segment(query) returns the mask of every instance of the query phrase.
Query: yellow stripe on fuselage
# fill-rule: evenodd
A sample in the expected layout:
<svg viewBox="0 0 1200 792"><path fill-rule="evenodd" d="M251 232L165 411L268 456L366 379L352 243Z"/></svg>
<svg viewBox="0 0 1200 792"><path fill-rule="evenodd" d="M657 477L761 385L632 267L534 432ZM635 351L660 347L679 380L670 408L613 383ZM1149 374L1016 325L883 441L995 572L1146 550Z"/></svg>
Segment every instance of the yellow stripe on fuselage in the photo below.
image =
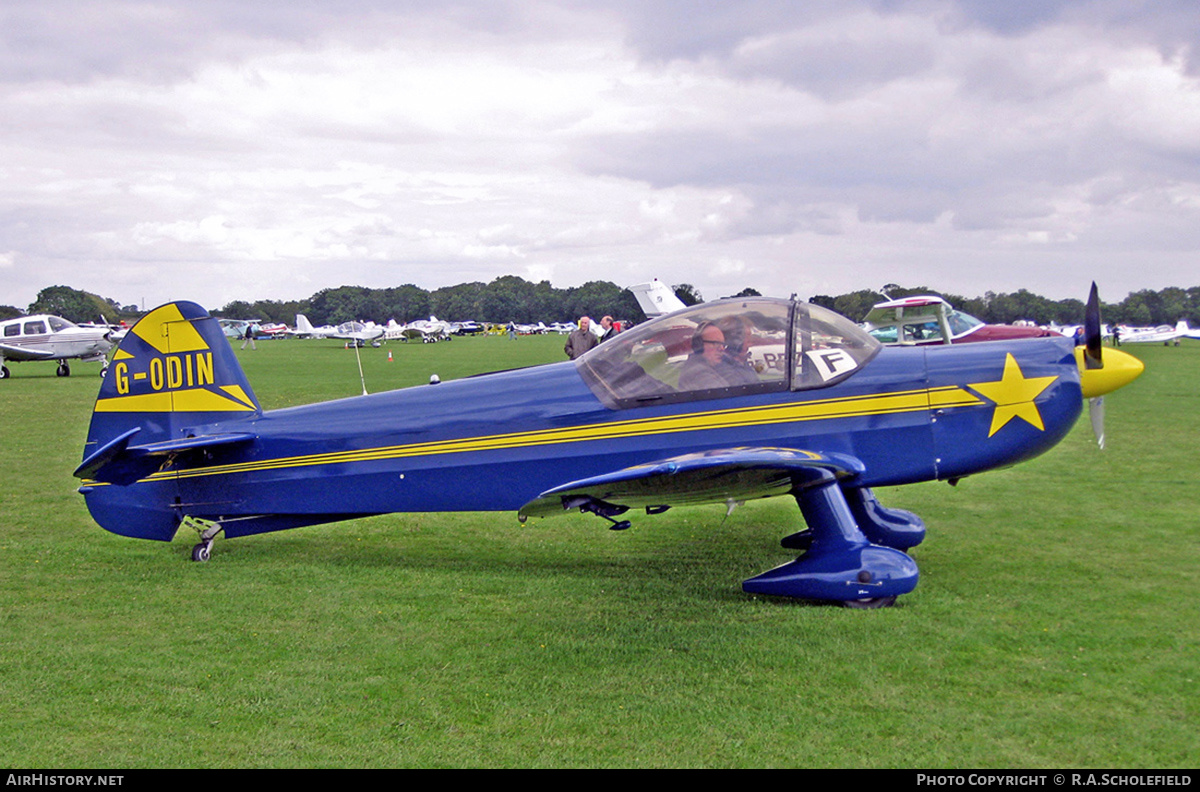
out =
<svg viewBox="0 0 1200 792"><path fill-rule="evenodd" d="M717 410L699 413L600 423L557 429L509 433L424 443L417 443L359 450L305 455L153 474L146 480L159 480L172 477L185 478L264 471L299 467L367 462L423 456L486 451L696 431L919 412L940 408L981 405L985 402L957 386L939 388L766 406L744 409Z"/></svg>

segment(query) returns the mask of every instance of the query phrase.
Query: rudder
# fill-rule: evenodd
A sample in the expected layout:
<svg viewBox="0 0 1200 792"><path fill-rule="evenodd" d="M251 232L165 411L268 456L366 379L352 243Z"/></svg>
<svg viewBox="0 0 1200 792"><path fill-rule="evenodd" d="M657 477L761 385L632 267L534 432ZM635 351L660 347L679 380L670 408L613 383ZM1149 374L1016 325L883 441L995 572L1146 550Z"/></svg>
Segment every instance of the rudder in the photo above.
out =
<svg viewBox="0 0 1200 792"><path fill-rule="evenodd" d="M253 433L235 431L242 420L259 416L263 412L218 322L200 306L190 302L174 302L158 307L141 318L126 335L115 352L97 397L81 464L74 474L88 482L82 489L94 518L106 529L126 535L169 540L178 522L164 488L173 484L161 475L143 482L180 455L194 450L253 441Z"/></svg>

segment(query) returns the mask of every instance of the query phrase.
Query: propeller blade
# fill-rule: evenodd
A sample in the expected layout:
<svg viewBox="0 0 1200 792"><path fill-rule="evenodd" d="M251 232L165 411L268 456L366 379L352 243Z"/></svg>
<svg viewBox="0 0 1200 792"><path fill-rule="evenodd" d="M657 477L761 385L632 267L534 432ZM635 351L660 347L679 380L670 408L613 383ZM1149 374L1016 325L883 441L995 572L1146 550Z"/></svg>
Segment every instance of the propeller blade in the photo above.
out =
<svg viewBox="0 0 1200 792"><path fill-rule="evenodd" d="M1093 281L1085 311L1084 326L1085 354L1084 353L1085 364L1088 369L1096 369L1103 368L1100 306L1097 287Z"/></svg>
<svg viewBox="0 0 1200 792"><path fill-rule="evenodd" d="M1100 449L1105 448L1104 413L1104 398L1102 396L1089 399L1089 415L1093 431L1098 443Z"/></svg>

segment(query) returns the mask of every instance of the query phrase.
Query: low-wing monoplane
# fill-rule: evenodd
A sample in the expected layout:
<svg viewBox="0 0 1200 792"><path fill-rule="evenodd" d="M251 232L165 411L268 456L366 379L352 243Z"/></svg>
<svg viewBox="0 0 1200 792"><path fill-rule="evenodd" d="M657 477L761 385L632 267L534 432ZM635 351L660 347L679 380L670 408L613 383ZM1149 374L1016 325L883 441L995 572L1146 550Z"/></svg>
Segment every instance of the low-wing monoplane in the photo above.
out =
<svg viewBox="0 0 1200 792"><path fill-rule="evenodd" d="M338 330L333 325L325 325L318 327L314 327L305 315L297 313L295 317L295 329L289 332L288 334L298 338L326 338Z"/></svg>
<svg viewBox="0 0 1200 792"><path fill-rule="evenodd" d="M349 321L338 325L327 337L344 340L356 346L361 347L368 343L376 347L381 346L381 340L385 333L386 328L373 322Z"/></svg>
<svg viewBox="0 0 1200 792"><path fill-rule="evenodd" d="M585 511L622 530L635 508L655 515L674 505L718 503L729 509L750 498L794 496L808 528L790 531L782 545L802 554L794 561L743 582L749 592L872 606L888 604L917 585L918 567L905 551L925 538L925 526L915 514L881 506L871 488L922 481L950 480L1019 462L1050 449L1063 438L1081 413L1082 401L1120 387L1141 373L1140 361L1112 349L1101 354L1098 337L1078 350L1064 337L936 347L885 347L841 315L791 299L737 298L698 305L636 326L572 361L294 408L264 411L215 322L195 303L168 303L145 316L124 339L98 397L78 475L89 511L103 528L125 536L170 541L182 525L198 530L193 559L206 561L217 534L235 537L394 512L516 511L522 519ZM680 336L691 338L686 355L668 351Z"/></svg>
<svg viewBox="0 0 1200 792"><path fill-rule="evenodd" d="M112 347L113 330L107 325L83 327L54 315L41 314L21 317L0 322L0 379L7 379L11 372L4 364L8 361L18 362L31 361L60 361L56 372L58 376L70 376L69 359L79 359L85 362L103 361L101 374L105 373L108 363L106 355Z"/></svg>
<svg viewBox="0 0 1200 792"><path fill-rule="evenodd" d="M1175 326L1167 325L1162 325L1155 327L1140 327L1118 326L1118 337L1121 343L1160 343L1167 345L1173 343L1178 344L1180 339L1185 338L1200 339L1200 331L1194 330L1189 327L1187 320L1179 320Z"/></svg>
<svg viewBox="0 0 1200 792"><path fill-rule="evenodd" d="M405 341L414 341L419 340L424 343L434 343L452 338L452 329L450 323L442 321L431 315L428 320L416 320L401 326L396 326L396 331L401 339Z"/></svg>

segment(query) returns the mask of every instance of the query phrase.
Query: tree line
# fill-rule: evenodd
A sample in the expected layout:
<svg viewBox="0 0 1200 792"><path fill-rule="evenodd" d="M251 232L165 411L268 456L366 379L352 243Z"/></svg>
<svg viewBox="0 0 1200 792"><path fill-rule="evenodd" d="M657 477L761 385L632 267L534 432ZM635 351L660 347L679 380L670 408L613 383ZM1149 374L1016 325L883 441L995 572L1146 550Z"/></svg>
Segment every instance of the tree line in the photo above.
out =
<svg viewBox="0 0 1200 792"><path fill-rule="evenodd" d="M591 281L577 287L555 288L547 280L533 283L516 276L501 276L490 283L472 282L428 291L412 284L386 288L351 286L322 289L306 300L285 302L262 300L256 302L234 301L222 307L217 314L233 318L254 318L292 324L297 313L304 313L314 325L335 324L355 320L385 321L392 319L404 323L433 316L452 321L472 320L505 323L567 322L584 315L599 317L605 315L638 321L645 318L632 292L608 281Z"/></svg>
<svg viewBox="0 0 1200 792"><path fill-rule="evenodd" d="M632 292L608 281L592 281L577 287L555 288L547 280L534 283L512 275L495 278L491 283L471 282L429 291L411 284L387 288L348 286L323 289L304 300L234 300L213 313L218 316L294 324L295 314L304 313L314 325L336 324L357 319L406 322L435 315L451 321L472 320L505 323L566 322L587 314L593 317L609 315L632 324L645 318ZM880 291L861 290L835 296L815 295L810 300L861 323L872 305L885 300L921 294L939 295L955 307L988 323L1009 323L1023 319L1040 324L1080 324L1085 306L1079 299L1051 300L1023 289L1011 294L987 291L982 297L967 297L924 287L903 287L891 283ZM1200 287L1133 291L1120 302L1101 305L1104 321L1138 326L1172 324L1184 318L1193 326L1200 326ZM0 319L35 313L51 313L74 322L132 320L141 313L136 305L120 305L117 301L65 286L53 286L42 290L26 311L0 304ZM689 283L672 287L683 302L689 305L704 301L699 291ZM734 296L752 296L760 293L748 287Z"/></svg>

